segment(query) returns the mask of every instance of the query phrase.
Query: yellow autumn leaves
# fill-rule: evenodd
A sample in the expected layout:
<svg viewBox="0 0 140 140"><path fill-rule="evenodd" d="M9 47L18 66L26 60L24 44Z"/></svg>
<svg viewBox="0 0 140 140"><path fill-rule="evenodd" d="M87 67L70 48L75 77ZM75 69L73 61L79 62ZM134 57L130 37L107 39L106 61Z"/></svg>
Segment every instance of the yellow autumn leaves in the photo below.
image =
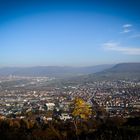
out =
<svg viewBox="0 0 140 140"><path fill-rule="evenodd" d="M76 98L74 102L74 109L72 113L72 114L75 118L79 118L78 117L85 120L89 119L92 114L92 111L91 106L82 99L80 98Z"/></svg>

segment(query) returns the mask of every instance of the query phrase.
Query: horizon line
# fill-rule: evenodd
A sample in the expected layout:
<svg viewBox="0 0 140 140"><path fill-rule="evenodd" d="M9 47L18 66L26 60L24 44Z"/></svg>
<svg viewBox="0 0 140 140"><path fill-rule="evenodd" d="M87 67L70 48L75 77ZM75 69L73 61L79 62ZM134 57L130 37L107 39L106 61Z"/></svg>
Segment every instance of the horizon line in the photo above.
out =
<svg viewBox="0 0 140 140"><path fill-rule="evenodd" d="M0 66L0 70L2 68L27 68L40 67L67 67L78 68L82 67L80 68L85 67L91 67L95 66L108 65L112 65L123 64L136 63L140 63L140 62L120 62L116 63L107 63L99 64L87 65L79 66L65 65L39 65L25 66Z"/></svg>

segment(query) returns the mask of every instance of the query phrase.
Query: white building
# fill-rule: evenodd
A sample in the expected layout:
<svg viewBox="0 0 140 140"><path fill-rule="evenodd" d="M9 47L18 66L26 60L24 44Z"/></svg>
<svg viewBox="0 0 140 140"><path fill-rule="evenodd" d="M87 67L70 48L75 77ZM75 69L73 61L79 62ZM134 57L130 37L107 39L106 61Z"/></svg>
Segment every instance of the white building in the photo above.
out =
<svg viewBox="0 0 140 140"><path fill-rule="evenodd" d="M46 103L47 110L54 110L55 104L53 103Z"/></svg>
<svg viewBox="0 0 140 140"><path fill-rule="evenodd" d="M60 120L64 120L63 121L72 119L71 115L70 117L69 114L66 113L62 113L60 117Z"/></svg>

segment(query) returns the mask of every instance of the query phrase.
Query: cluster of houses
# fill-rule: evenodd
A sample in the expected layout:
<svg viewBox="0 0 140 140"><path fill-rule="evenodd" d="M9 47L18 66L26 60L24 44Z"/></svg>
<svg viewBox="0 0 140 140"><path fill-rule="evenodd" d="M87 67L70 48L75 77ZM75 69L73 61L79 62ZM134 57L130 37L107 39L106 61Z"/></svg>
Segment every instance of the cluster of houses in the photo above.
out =
<svg viewBox="0 0 140 140"><path fill-rule="evenodd" d="M95 82L82 84L79 84L71 86L70 85L66 86L57 87L52 87L44 90L42 89L26 89L22 88L8 89L0 90L0 114L4 116L11 117L22 117L20 118L29 117L34 117L41 116L45 119L50 121L54 118L62 120L68 120L72 119L73 101L76 97L79 97L83 99L94 108L95 104L105 109L110 115L111 116L128 116L132 114L135 112L140 113L140 83L138 82L124 81L99 81Z"/></svg>

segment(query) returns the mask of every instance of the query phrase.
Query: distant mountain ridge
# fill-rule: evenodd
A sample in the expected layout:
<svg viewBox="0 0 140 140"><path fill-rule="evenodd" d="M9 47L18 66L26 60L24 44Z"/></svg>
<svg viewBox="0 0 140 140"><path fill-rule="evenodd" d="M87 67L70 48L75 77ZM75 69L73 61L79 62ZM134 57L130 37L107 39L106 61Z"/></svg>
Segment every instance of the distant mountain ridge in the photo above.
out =
<svg viewBox="0 0 140 140"><path fill-rule="evenodd" d="M7 76L11 75L20 76L49 76L58 77L73 76L89 74L99 72L112 67L114 65L96 65L98 66L82 67L69 67L53 66L45 66L29 67L24 68L20 67L10 67L0 68L0 76Z"/></svg>
<svg viewBox="0 0 140 140"><path fill-rule="evenodd" d="M140 80L140 63L121 63L117 64L114 66L108 69L104 70L100 72L98 72L94 74L90 74L86 79L90 80L91 81L96 79L97 80L114 79L135 79Z"/></svg>
<svg viewBox="0 0 140 140"><path fill-rule="evenodd" d="M116 64L116 65L109 69L105 70L107 72L140 72L140 63L119 63L121 64Z"/></svg>
<svg viewBox="0 0 140 140"><path fill-rule="evenodd" d="M18 67L13 67L0 68L0 76L7 76L11 75L20 76L39 76L58 77L69 77L74 76L87 75L86 78L87 79L93 80L94 79L113 79L111 78L118 79L131 78L135 78L140 79L140 63L118 63L120 64L112 65L100 65L88 67L70 67L52 66L47 66L29 67L24 68Z"/></svg>

